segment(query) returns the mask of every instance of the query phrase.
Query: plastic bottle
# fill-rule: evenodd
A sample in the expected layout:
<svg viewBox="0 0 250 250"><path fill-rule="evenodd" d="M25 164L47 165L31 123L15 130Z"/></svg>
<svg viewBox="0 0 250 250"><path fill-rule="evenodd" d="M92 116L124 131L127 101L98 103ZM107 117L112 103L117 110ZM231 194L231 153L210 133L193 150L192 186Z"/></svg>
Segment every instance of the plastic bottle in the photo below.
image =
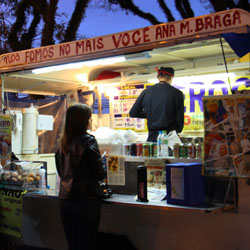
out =
<svg viewBox="0 0 250 250"><path fill-rule="evenodd" d="M170 156L168 154L168 136L166 132L167 131L163 131L162 136L162 148L161 146L162 153L162 157L166 157Z"/></svg>
<svg viewBox="0 0 250 250"><path fill-rule="evenodd" d="M39 184L39 188L42 189L46 189L46 171L44 167L42 166L39 171L40 179Z"/></svg>
<svg viewBox="0 0 250 250"><path fill-rule="evenodd" d="M159 134L157 138L157 157L162 157L162 134L163 136L162 131L159 131Z"/></svg>

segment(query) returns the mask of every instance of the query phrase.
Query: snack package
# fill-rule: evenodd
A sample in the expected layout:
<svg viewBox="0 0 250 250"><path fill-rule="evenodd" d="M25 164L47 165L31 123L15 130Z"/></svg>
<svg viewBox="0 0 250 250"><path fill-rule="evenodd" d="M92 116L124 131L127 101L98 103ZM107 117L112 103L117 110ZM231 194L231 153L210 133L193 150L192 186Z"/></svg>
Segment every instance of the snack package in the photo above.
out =
<svg viewBox="0 0 250 250"><path fill-rule="evenodd" d="M173 145L176 144L180 144L182 143L178 135L175 130L173 130L169 132L168 135L168 145L173 151Z"/></svg>

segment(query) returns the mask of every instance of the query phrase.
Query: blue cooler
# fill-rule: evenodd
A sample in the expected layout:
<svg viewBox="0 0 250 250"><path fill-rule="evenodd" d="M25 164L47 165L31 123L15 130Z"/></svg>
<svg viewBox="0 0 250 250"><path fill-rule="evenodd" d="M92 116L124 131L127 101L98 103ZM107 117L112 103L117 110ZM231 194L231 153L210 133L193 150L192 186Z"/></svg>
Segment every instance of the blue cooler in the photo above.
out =
<svg viewBox="0 0 250 250"><path fill-rule="evenodd" d="M202 170L202 164L198 163L176 163L172 164L166 164L166 173L167 199L167 203L171 204L184 205L193 206L198 205L204 202L204 180L202 174L201 176Z"/></svg>

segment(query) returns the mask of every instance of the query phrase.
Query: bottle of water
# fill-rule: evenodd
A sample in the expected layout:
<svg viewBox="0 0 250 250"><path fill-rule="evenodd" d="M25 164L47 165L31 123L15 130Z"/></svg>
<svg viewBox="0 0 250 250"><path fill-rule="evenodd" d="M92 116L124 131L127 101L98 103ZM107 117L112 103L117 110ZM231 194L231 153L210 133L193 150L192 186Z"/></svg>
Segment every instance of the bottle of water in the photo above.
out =
<svg viewBox="0 0 250 250"><path fill-rule="evenodd" d="M162 157L166 158L166 157L170 156L168 154L168 136L166 132L167 131L163 131L162 136L162 147L161 145L162 153Z"/></svg>
<svg viewBox="0 0 250 250"><path fill-rule="evenodd" d="M39 188L42 189L46 189L46 171L44 167L42 166L39 171L40 178L39 183Z"/></svg>
<svg viewBox="0 0 250 250"><path fill-rule="evenodd" d="M162 131L159 131L159 134L157 138L157 157L162 157L162 134L163 136Z"/></svg>

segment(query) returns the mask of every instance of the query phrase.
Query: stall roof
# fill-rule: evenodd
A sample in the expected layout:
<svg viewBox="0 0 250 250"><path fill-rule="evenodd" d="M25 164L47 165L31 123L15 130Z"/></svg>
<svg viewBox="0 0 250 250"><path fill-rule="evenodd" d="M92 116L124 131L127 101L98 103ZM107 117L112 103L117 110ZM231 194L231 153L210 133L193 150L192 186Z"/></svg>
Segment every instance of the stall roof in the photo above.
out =
<svg viewBox="0 0 250 250"><path fill-rule="evenodd" d="M2 77L5 91L21 92L25 93L58 95L80 87L84 82L80 77L85 77L85 81L96 83L95 79L102 72L106 70L112 70L117 72L121 72L124 79L128 79L135 74L141 74L152 73L155 66L167 65L172 66L177 70L177 74L191 70L208 67L213 72L215 67L219 70L223 61L222 60L221 43L223 46L225 54L228 61L233 61L238 57L228 44L221 38L221 34L226 33L248 33L250 24L250 13L239 9L234 9L203 16L147 27L135 30L71 42L5 54L0 57L0 72L5 77ZM64 70L56 68L52 68L53 71L45 73L34 72L33 69L52 66L57 66L65 64ZM96 60L103 58L115 59L116 62L104 61ZM117 79L112 79L112 81L117 81Z"/></svg>

